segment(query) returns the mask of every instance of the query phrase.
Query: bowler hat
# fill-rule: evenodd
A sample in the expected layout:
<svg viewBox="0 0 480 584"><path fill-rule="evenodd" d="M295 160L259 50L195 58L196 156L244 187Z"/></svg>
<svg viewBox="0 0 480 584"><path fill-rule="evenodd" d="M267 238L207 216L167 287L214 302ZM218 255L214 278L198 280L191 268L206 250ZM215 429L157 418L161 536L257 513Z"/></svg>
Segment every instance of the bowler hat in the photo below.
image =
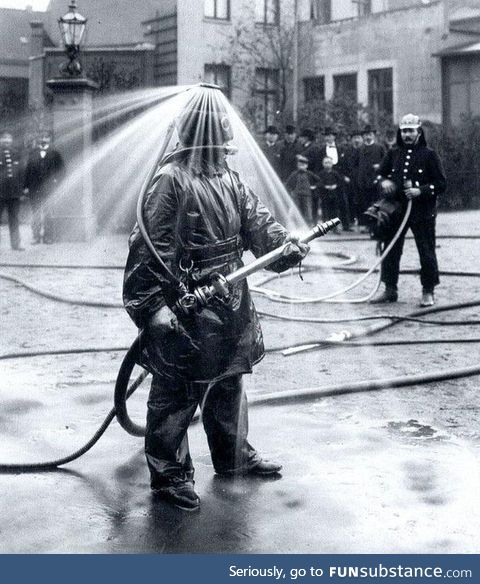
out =
<svg viewBox="0 0 480 584"><path fill-rule="evenodd" d="M325 137L327 135L332 135L336 136L337 134L337 132L333 129L335 128L329 127L325 127L322 133Z"/></svg>
<svg viewBox="0 0 480 584"><path fill-rule="evenodd" d="M300 136L304 137L311 141L314 141L315 139L315 134L312 129L308 128L304 128L306 129L302 129Z"/></svg>
<svg viewBox="0 0 480 584"><path fill-rule="evenodd" d="M367 124L363 129L362 132L362 136L363 134L372 133L377 133L377 130L373 127L372 126Z"/></svg>
<svg viewBox="0 0 480 584"><path fill-rule="evenodd" d="M285 128L285 133L288 134L292 134L296 133L296 127L293 125L286 125Z"/></svg>
<svg viewBox="0 0 480 584"><path fill-rule="evenodd" d="M349 133L349 137L351 138L355 136L362 136L363 131L358 128L353 128Z"/></svg>
<svg viewBox="0 0 480 584"><path fill-rule="evenodd" d="M273 125L269 125L265 130L264 134L265 133L275 134L279 135L280 133L277 127Z"/></svg>

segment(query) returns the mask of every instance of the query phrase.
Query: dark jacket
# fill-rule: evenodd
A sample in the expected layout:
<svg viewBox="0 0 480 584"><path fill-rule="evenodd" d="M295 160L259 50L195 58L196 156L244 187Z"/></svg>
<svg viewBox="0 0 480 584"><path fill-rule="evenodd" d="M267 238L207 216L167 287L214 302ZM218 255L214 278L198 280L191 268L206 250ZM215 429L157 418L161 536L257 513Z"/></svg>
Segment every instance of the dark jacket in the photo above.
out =
<svg viewBox="0 0 480 584"><path fill-rule="evenodd" d="M44 157L41 157L40 151L37 147L29 155L26 167L24 181L24 188L28 188L30 192L29 195L32 198L42 198L48 196L50 190L56 181L60 179L64 167L62 158L58 151L48 148Z"/></svg>
<svg viewBox="0 0 480 584"><path fill-rule="evenodd" d="M298 169L291 173L286 183L287 190L295 197L312 197L312 187L316 187L316 186L320 180L319 176L308 170L302 170Z"/></svg>
<svg viewBox="0 0 480 584"><path fill-rule="evenodd" d="M421 195L413 200L412 207L411 220L419 220L423 217L435 214L436 210L437 197L445 192L446 186L446 179L441 161L436 153L427 146L423 130L416 145L404 145L399 131L397 137L397 147L388 151L380 166L378 173L382 180L387 178L393 181L396 186L395 198L407 206L407 200L404 194L404 181L411 181L412 187L420 188Z"/></svg>
<svg viewBox="0 0 480 584"><path fill-rule="evenodd" d="M380 164L385 154L385 151L382 145L375 143L374 144L361 146L359 150L358 161L358 188L363 191L368 191L376 188L375 183L378 172L374 165Z"/></svg>
<svg viewBox="0 0 480 584"><path fill-rule="evenodd" d="M180 158L160 168L151 183L144 206L145 223L153 243L172 272L184 281L190 289L203 282L213 272L227 274L243 265L241 259L242 251L248 249L257 257L281 245L286 240L287 232L274 218L253 192L241 182L237 174L224 167L188 166L186 161ZM144 343L141 362L148 370L164 377L197 381L210 381L251 371L253 365L264 356L264 348L260 324L245 280L235 285L229 303L215 302L190 319L180 319L187 335L198 348L193 351L182 332L172 332L168 338L156 338L149 332L148 323L150 316L163 305L173 306L173 286L161 275L136 226L130 238L130 250L125 271L123 296L126 309L137 326L144 329ZM191 363L187 374L179 372L176 363L183 355ZM272 268L281 271L291 266L291 261L281 261ZM190 277L180 269L180 265L191 267Z"/></svg>
<svg viewBox="0 0 480 584"><path fill-rule="evenodd" d="M322 169L322 159L323 161L322 151L321 147L314 142L312 142L302 150L301 154L307 158L309 162L308 168L312 173L318 174Z"/></svg>
<svg viewBox="0 0 480 584"><path fill-rule="evenodd" d="M21 167L20 158L18 152L12 148L6 149L2 147L0 150L0 199L5 200L13 200L18 199L22 196L21 187Z"/></svg>
<svg viewBox="0 0 480 584"><path fill-rule="evenodd" d="M272 167L279 176L281 175L281 144L278 140L272 145L267 145L266 141L262 144L261 148Z"/></svg>
<svg viewBox="0 0 480 584"><path fill-rule="evenodd" d="M358 176L359 154L360 148L356 148L351 145L349 145L344 148L344 154L342 160L342 174L348 177L355 185L357 182Z"/></svg>
<svg viewBox="0 0 480 584"><path fill-rule="evenodd" d="M343 186L344 182L342 175L335 170L334 169L330 170L323 169L319 174L319 182L316 194L320 197L334 198L338 199L342 191ZM338 188L334 189L326 189L325 186L334 186L334 185Z"/></svg>
<svg viewBox="0 0 480 584"><path fill-rule="evenodd" d="M284 183L297 168L297 160L296 156L302 152L303 148L301 144L296 140L293 142L288 142L284 140L281 144L280 155L280 175Z"/></svg>

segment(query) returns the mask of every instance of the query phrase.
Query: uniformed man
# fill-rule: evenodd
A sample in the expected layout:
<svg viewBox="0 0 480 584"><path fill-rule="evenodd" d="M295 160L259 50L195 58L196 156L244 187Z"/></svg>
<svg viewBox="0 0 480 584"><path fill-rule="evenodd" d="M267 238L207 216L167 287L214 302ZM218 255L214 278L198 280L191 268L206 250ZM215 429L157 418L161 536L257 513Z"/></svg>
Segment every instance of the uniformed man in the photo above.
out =
<svg viewBox="0 0 480 584"><path fill-rule="evenodd" d="M3 214L3 210L7 209L11 248L18 251L23 251L20 241L19 218L20 200L22 196L20 178L21 169L19 156L17 152L13 147L13 137L10 132L4 131L0 136L0 220Z"/></svg>
<svg viewBox="0 0 480 584"><path fill-rule="evenodd" d="M32 223L33 245L43 243L48 244L53 242L52 226L50 218L49 198L59 181L64 169L63 159L60 154L51 144L51 136L45 132L38 141L29 156L25 172L24 185L24 192L30 199L32 211Z"/></svg>
<svg viewBox="0 0 480 584"><path fill-rule="evenodd" d="M424 131L418 115L408 114L401 119L397 135L397 147L390 150L379 167L379 177L381 189L386 196L400 200L406 209L408 199L412 201L411 215L403 232L382 264L382 280L386 286L384 292L371 302L378 303L396 302L398 298L397 286L401 258L406 231L412 229L418 251L421 265L420 278L422 286L421 306L425 307L434 305L434 289L439 283L438 267L435 249L435 230L437 197L444 193L446 186L446 180L440 159L434 151L427 147Z"/></svg>

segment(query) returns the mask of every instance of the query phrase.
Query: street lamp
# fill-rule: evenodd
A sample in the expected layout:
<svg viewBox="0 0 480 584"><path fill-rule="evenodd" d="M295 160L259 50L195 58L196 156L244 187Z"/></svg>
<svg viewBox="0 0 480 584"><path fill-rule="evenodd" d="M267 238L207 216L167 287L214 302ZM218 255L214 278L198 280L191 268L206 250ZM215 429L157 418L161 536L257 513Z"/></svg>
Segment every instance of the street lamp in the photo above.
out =
<svg viewBox="0 0 480 584"><path fill-rule="evenodd" d="M68 63L63 63L60 67L61 72L70 76L80 76L82 73L82 67L78 58L80 51L80 45L85 34L87 19L77 12L77 4L76 0L70 0L69 8L69 12L58 20L60 30L64 46L69 59Z"/></svg>

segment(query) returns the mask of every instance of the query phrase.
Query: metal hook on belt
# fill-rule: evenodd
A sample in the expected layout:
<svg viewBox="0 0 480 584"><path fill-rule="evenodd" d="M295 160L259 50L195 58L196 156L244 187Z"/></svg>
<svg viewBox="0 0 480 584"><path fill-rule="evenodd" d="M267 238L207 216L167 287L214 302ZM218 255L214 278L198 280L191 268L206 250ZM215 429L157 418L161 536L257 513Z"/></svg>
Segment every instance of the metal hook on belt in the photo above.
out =
<svg viewBox="0 0 480 584"><path fill-rule="evenodd" d="M194 264L193 260L190 258L181 257L179 263L179 267L180 271L184 273L184 279L187 284L187 287L190 281L191 277L191 272L193 268ZM190 261L189 265L185 266L184 263Z"/></svg>

